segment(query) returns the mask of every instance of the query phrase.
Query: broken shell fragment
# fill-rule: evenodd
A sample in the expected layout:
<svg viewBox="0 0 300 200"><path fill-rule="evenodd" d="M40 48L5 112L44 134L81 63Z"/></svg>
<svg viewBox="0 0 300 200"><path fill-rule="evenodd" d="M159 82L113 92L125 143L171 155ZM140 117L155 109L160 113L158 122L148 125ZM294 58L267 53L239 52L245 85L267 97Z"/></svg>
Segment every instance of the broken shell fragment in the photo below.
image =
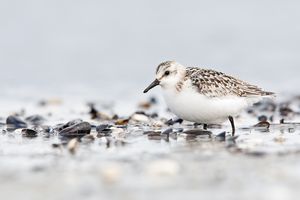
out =
<svg viewBox="0 0 300 200"><path fill-rule="evenodd" d="M69 151L71 154L75 154L78 147L79 143L77 138L74 138L72 139L68 142L67 147Z"/></svg>
<svg viewBox="0 0 300 200"><path fill-rule="evenodd" d="M129 119L119 119L115 121L115 124L118 125L127 125L129 121Z"/></svg>
<svg viewBox="0 0 300 200"><path fill-rule="evenodd" d="M201 129L193 129L185 131L184 132L185 134L198 136L199 135L206 135L211 136L212 134L212 132L210 131L205 130Z"/></svg>
<svg viewBox="0 0 300 200"><path fill-rule="evenodd" d="M149 117L147 115L143 114L133 114L130 119L131 120L135 121L136 122L144 122L145 123L149 122Z"/></svg>
<svg viewBox="0 0 300 200"><path fill-rule="evenodd" d="M91 130L91 125L87 122L82 122L78 124L76 124L74 125L66 128L59 132L59 135L66 137L81 137L85 135L90 134Z"/></svg>
<svg viewBox="0 0 300 200"><path fill-rule="evenodd" d="M7 116L6 123L8 132L9 131L13 131L19 128L27 128L27 126L26 122L25 122L18 117L12 115L8 117Z"/></svg>
<svg viewBox="0 0 300 200"><path fill-rule="evenodd" d="M149 132L144 132L144 134L147 134L149 140L161 140L162 138L162 136L160 131L147 131Z"/></svg>
<svg viewBox="0 0 300 200"><path fill-rule="evenodd" d="M225 131L221 133L216 136L215 139L218 141L225 141L226 139L226 132Z"/></svg>

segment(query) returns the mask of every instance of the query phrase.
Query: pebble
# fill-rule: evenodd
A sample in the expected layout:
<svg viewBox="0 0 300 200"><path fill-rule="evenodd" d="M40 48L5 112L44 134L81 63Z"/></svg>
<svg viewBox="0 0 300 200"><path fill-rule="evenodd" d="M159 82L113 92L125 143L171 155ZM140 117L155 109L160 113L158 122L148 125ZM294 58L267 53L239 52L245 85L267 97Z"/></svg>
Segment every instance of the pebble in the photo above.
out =
<svg viewBox="0 0 300 200"><path fill-rule="evenodd" d="M19 128L27 128L27 123L22 120L18 117L12 115L10 116L6 119L7 130L9 131L13 131Z"/></svg>
<svg viewBox="0 0 300 200"><path fill-rule="evenodd" d="M38 135L38 134L35 130L24 128L26 129L22 129L21 134L22 132L22 136L27 137L34 138L32 137L37 137Z"/></svg>
<svg viewBox="0 0 300 200"><path fill-rule="evenodd" d="M85 135L90 134L91 130L91 125L87 122L80 122L80 123L70 126L64 129L59 132L59 135L66 137L81 137Z"/></svg>

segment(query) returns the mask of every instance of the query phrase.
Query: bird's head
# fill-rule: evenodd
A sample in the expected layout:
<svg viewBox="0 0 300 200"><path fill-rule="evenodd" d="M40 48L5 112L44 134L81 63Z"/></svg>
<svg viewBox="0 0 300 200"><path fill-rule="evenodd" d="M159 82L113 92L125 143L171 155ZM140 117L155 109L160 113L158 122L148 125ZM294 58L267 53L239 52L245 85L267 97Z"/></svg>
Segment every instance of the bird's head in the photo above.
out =
<svg viewBox="0 0 300 200"><path fill-rule="evenodd" d="M183 76L183 75L185 71L185 67L178 63L174 61L167 61L158 65L157 69L156 70L156 74L155 78L156 78L144 91L144 93L146 93L150 90L158 85L159 85L164 88L173 87L178 83Z"/></svg>

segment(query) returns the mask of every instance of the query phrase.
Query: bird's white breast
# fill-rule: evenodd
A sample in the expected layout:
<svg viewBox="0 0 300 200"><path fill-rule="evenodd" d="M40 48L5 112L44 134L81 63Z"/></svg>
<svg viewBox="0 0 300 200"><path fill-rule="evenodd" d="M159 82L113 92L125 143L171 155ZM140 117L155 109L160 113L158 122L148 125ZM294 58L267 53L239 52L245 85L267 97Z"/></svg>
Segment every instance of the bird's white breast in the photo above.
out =
<svg viewBox="0 0 300 200"><path fill-rule="evenodd" d="M243 97L230 96L222 97L208 97L199 93L193 88L185 86L179 93L176 89L167 88L163 88L164 97L167 104L171 111L179 117L185 120L200 123L205 123L209 124L220 123L224 122L229 116L237 116L242 110L246 108L249 104L247 99Z"/></svg>

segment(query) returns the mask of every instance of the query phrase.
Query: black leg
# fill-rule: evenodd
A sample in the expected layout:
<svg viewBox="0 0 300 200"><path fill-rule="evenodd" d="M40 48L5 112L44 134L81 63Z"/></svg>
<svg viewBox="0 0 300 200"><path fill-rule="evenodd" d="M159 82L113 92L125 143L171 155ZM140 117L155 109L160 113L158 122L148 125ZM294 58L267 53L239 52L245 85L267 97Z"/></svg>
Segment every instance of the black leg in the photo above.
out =
<svg viewBox="0 0 300 200"><path fill-rule="evenodd" d="M231 124L232 130L232 136L236 135L235 134L235 129L234 120L232 116L229 116L228 118Z"/></svg>
<svg viewBox="0 0 300 200"><path fill-rule="evenodd" d="M203 124L203 129L206 130L207 130L208 125L207 124Z"/></svg>

